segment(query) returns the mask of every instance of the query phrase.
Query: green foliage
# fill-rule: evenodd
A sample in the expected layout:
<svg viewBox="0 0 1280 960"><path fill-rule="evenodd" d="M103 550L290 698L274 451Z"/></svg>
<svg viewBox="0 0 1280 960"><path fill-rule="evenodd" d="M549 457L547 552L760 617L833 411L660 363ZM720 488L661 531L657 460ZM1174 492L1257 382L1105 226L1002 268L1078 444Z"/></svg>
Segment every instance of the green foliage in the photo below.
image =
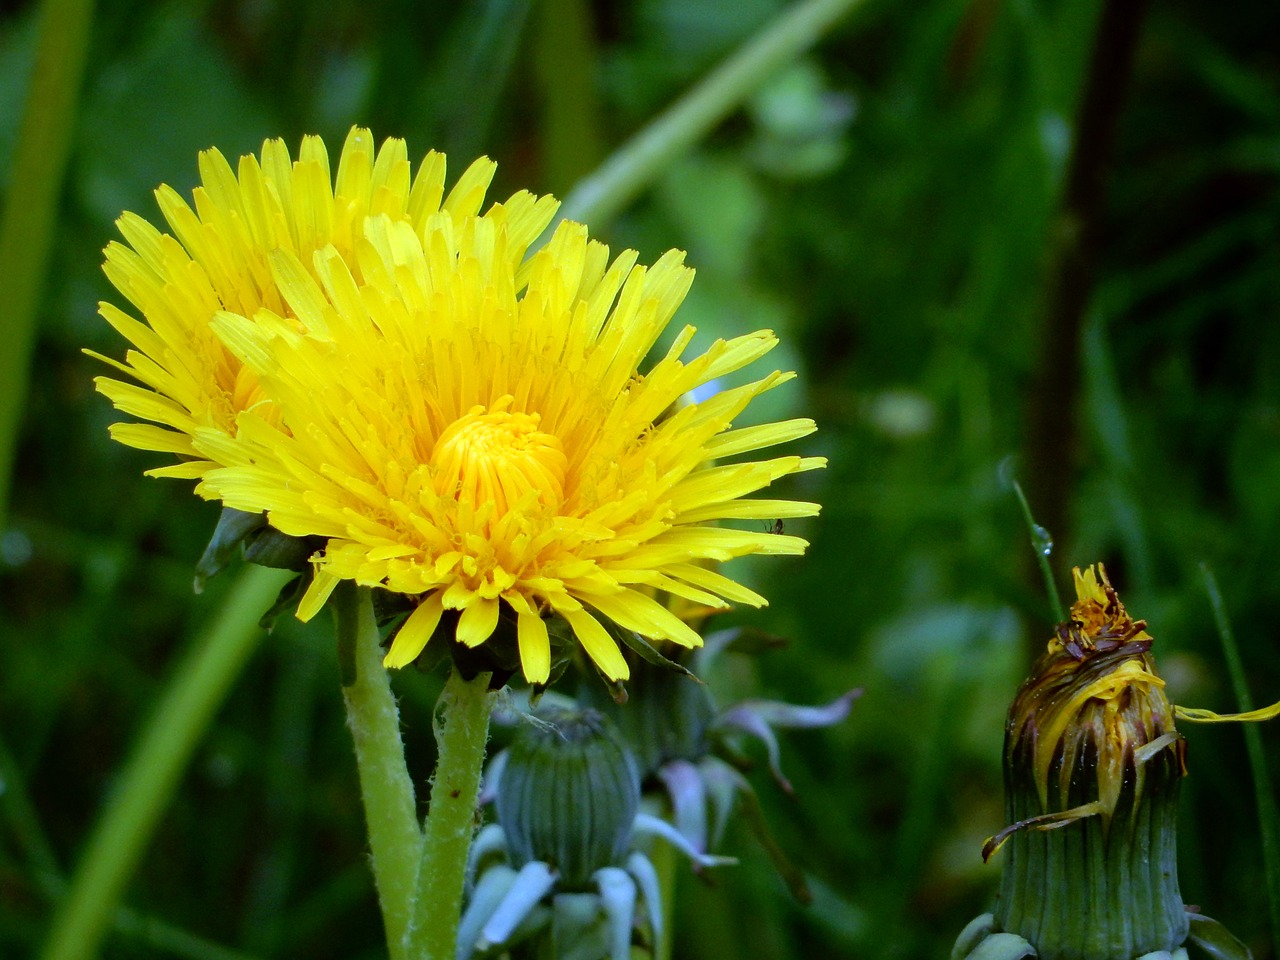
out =
<svg viewBox="0 0 1280 960"><path fill-rule="evenodd" d="M1098 2L936 0L866 6L667 170L638 203L592 231L651 260L671 245L687 249L699 276L682 315L707 339L771 326L784 338L774 362L802 376L761 403L759 417L815 416L821 432L796 447L831 458L828 470L792 478L790 494L824 503L823 516L785 525L813 542L807 558L753 562L743 572L772 602L731 620L792 639L788 648L733 663L716 692L819 703L855 685L867 691L844 725L786 736L794 800L752 773L776 838L812 878L813 906L794 905L745 829L730 830L729 849L743 860L711 889L680 877L675 956L777 960L826 955L909 960L947 955L958 931L990 905L1000 866L980 864L981 840L1003 826L999 764L1005 705L1052 626L1019 506L999 468L1009 457L1039 518L1036 477L1047 467L1067 477L1070 495L1051 561L1065 587L1070 567L1103 559L1130 609L1148 620L1174 702L1229 711L1235 702L1197 564L1215 570L1256 700L1280 697L1280 582L1266 553L1280 536L1280 76L1274 54L1280 7L1255 3L1151 5L1106 176L1096 275L1077 369L1040 358L1050 260L1065 227L1057 215ZM591 108L566 109L554 99L588 95L554 82L538 4L303 1L289 4L100 3L16 452L9 526L0 539L0 956L29 956L136 735L190 641L217 613L223 577L193 598L191 576L218 514L181 483L141 477L158 460L108 441L109 404L91 390L99 368L80 347L120 356L122 343L94 313L97 299L120 300L98 269L121 209L157 217L149 191L164 180L185 193L196 180L196 150L216 143L228 156L257 149L264 137L318 132L336 146L352 122L450 153L453 173L480 151L500 161L495 196L519 188L567 190L575 155L608 154L784 6L779 0L555 4L586 29L568 32L596 67ZM376 957L384 955L330 630L281 621L218 714L134 879L104 956ZM1238 729L1192 728L1181 824L1182 890L1264 958L1275 957L1249 764ZM23 77L36 42L29 9L4 14L0 50L0 175L10 176ZM1029 384L1047 373L1079 411L1051 464L1029 463ZM435 676L396 677L415 776L429 773ZM1280 727L1259 730L1273 779L1280 756Z"/></svg>

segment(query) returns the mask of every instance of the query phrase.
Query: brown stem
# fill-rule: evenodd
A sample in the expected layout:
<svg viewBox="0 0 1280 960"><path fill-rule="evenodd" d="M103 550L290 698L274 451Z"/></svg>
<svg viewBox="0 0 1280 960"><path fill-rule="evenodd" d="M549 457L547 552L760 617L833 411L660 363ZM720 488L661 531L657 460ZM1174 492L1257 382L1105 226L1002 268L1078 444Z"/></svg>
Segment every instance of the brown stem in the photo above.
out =
<svg viewBox="0 0 1280 960"><path fill-rule="evenodd" d="M1067 172L1061 206L1050 240L1052 246L1040 357L1031 385L1028 410L1027 471L1032 505L1039 521L1061 542L1068 540L1069 498L1075 476L1082 326L1093 289L1105 210L1105 186L1125 90L1130 77L1146 0L1104 0L1074 127L1075 138Z"/></svg>

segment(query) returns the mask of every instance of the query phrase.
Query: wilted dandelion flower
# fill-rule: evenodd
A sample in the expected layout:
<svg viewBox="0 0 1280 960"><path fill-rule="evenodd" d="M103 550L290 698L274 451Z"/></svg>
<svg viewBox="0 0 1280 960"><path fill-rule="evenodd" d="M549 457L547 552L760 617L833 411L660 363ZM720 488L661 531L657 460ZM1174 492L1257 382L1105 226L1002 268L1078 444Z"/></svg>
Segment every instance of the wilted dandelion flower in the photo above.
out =
<svg viewBox="0 0 1280 960"><path fill-rule="evenodd" d="M513 622L525 678L546 683L552 660L546 616L562 618L605 677L622 680L629 672L607 625L692 647L700 636L653 597L657 589L718 609L732 602L762 605L765 598L702 564L755 553L800 554L807 544L799 537L718 526L718 522L813 515L816 504L747 498L780 477L824 465L824 459L789 456L738 463L735 458L812 433L811 419L732 428L751 400L794 376L777 371L680 407L677 400L711 380L730 376L767 354L778 341L766 330L715 343L697 358L684 359L695 330L683 328L660 360L640 370L689 288L693 273L674 250L646 269L631 251L614 258L578 224L564 222L538 254L523 260L525 248L553 216L553 207L522 195L479 216L480 198L468 189L466 204L448 205L426 217L369 216L351 254L335 243L308 251L280 246L268 258L270 285L281 301L250 311L219 311L211 327L240 371L267 402L244 404L229 429L223 424L195 425L193 447L204 461L202 494L246 513L266 512L271 526L290 536L327 538L298 616L311 617L340 580L408 595L416 604L386 655L389 667L407 664L420 654L446 611L457 611L456 640L473 648L493 636L502 616Z"/></svg>
<svg viewBox="0 0 1280 960"><path fill-rule="evenodd" d="M1172 705L1157 672L1145 621L1132 619L1099 565L1074 572L1077 601L1016 695L1007 719L1004 761L1006 808L1011 824L986 842L984 860L1007 844L1001 889L993 912L977 918L960 936L952 957L1010 960L1037 955L1045 960L1137 960L1186 956L1183 943L1211 944L1214 957L1247 957L1248 951L1214 921L1183 906L1178 882L1176 840L1178 792L1187 770L1185 746L1175 721L1261 720L1276 714L1277 707L1229 717Z"/></svg>
<svg viewBox="0 0 1280 960"><path fill-rule="evenodd" d="M277 419L272 398L264 393L256 375L225 347L209 324L223 310L250 318L263 307L284 318L296 333L312 331L292 313L281 295L271 261L282 256L309 273L317 250L333 250L356 270L355 247L363 241L366 218L381 215L419 231L442 210L459 219L477 214L496 166L487 159L476 160L445 198L445 157L430 152L412 176L404 141L390 138L375 154L371 132L355 127L348 136L333 178L327 149L319 137L307 136L295 161L282 140L267 140L259 156L243 156L235 172L217 149L205 150L198 159L202 184L193 191L194 209L167 185L154 194L170 233L165 233L137 214L125 213L117 222L126 243L112 242L105 250L104 272L142 317L141 321L110 302L99 305L102 316L134 346L122 363L94 354L138 382L133 384L101 376L96 385L120 410L149 423L116 423L111 436L128 446L178 455L180 463L147 471L150 475L199 479L214 465L191 444L196 430L211 429L234 436L238 413L250 407L267 423ZM517 261L551 216L555 201L520 192L507 202L511 254Z"/></svg>

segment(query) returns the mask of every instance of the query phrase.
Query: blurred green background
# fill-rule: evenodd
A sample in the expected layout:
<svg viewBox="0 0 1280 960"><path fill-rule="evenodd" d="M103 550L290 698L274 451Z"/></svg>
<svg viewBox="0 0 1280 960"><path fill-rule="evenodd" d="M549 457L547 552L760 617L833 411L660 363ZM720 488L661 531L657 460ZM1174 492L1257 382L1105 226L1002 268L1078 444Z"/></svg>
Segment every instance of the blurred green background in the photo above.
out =
<svg viewBox="0 0 1280 960"><path fill-rule="evenodd" d="M821 431L796 447L831 460L784 491L825 505L820 519L786 524L812 541L809 557L748 563L739 569L772 603L732 618L792 639L787 649L732 665L715 694L822 702L855 685L867 692L841 727L786 736L784 764L798 797L784 797L761 766L752 774L777 837L813 880L815 904L797 906L743 828L726 845L744 861L709 887L681 879L677 958L939 958L963 925L990 904L1000 869L979 860L981 840L1003 826L999 766L1004 709L1054 622L1009 478L1019 477L1056 543L1051 559L1066 592L1071 566L1103 560L1132 613L1147 619L1175 703L1235 708L1198 565L1207 561L1221 582L1256 699L1280 698L1280 580L1268 555L1280 526L1280 6L1247 0L1153 4L1132 44L1120 35L1092 70L1089 55L1104 6L1096 0L866 0L809 55L765 83L741 110L669 165L638 201L593 233L650 261L670 246L686 249L699 277L681 315L709 338L773 327L784 339L771 361L802 376L768 398L758 416L814 415ZM0 517L0 730L7 771L0 826L0 957L31 955L49 925L48 877L68 874L130 745L191 638L217 614L227 582L192 596L192 571L218 513L182 483L142 477L162 460L109 442L113 412L90 382L102 370L80 348L121 356L123 343L95 313L99 298L121 302L98 268L122 209L159 219L150 191L162 181L189 192L199 149L216 144L228 157L258 150L264 137L321 133L335 151L352 122L450 154L454 173L479 152L499 160L495 198L523 187L564 195L576 181L785 6L777 0L522 0L194 3L116 0L96 9L22 411L7 526ZM328 623L283 624L261 644L208 733L125 898L146 923L109 938L105 957L377 957L383 948ZM1249 942L1259 960L1274 956L1252 782L1239 728L1191 728L1181 836L1183 894ZM10 199L28 189L11 174L37 29L33 4L16 3L0 19L0 178ZM396 679L417 775L430 770L430 708L440 680L408 673ZM1097 270L1062 273L1062 254L1079 237ZM1262 730L1268 767L1280 776L1280 723ZM1132 55L1127 84L1106 79ZM1086 182L1067 189L1073 154ZM1091 74L1100 96L1081 108Z"/></svg>

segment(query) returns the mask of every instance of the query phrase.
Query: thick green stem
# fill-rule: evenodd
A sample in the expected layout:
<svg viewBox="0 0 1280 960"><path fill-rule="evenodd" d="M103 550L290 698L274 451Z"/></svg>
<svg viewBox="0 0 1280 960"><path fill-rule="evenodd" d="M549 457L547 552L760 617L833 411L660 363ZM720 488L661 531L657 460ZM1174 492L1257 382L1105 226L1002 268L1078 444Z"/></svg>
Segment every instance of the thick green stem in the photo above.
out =
<svg viewBox="0 0 1280 960"><path fill-rule="evenodd" d="M674 160L716 126L776 72L812 46L835 23L857 4L860 0L807 0L789 7L671 107L611 155L596 171L579 182L564 199L559 218L599 224L615 216Z"/></svg>
<svg viewBox="0 0 1280 960"><path fill-rule="evenodd" d="M398 960L411 956L408 940L423 839L417 821L415 792L406 765L397 705L382 657L370 590L345 582L336 589L332 600L348 722L354 741L361 792L367 821L373 871L391 959Z"/></svg>
<svg viewBox="0 0 1280 960"><path fill-rule="evenodd" d="M490 674L483 672L468 682L454 668L437 703L435 729L438 752L419 871L416 906L410 935L414 960L454 960L469 846L476 826L476 811L493 695L489 691Z"/></svg>
<svg viewBox="0 0 1280 960"><path fill-rule="evenodd" d="M277 595L286 575L281 571L250 566L232 590L219 617L184 660L147 725L89 841L68 895L57 912L42 957L46 960L71 960L96 956L100 942L115 913L118 901L210 720L263 633L257 621Z"/></svg>

